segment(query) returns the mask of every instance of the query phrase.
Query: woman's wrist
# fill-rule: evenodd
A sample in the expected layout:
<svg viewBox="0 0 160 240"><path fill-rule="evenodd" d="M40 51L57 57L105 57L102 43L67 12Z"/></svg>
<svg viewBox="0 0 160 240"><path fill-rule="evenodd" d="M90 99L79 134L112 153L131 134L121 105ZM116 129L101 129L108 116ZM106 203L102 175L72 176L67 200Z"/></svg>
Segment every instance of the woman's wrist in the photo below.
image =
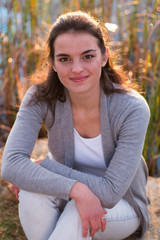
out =
<svg viewBox="0 0 160 240"><path fill-rule="evenodd" d="M71 189L69 196L71 198L75 200L75 201L79 199L79 198L82 194L82 191L83 193L85 189L86 191L88 187L84 184L79 182L76 182ZM83 192L82 190L83 188Z"/></svg>

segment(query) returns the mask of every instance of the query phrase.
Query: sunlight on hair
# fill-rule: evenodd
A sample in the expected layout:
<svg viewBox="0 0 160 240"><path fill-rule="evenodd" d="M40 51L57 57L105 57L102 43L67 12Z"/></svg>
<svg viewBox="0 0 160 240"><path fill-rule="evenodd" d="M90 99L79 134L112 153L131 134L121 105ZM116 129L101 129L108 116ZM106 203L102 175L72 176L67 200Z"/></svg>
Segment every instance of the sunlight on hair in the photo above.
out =
<svg viewBox="0 0 160 240"><path fill-rule="evenodd" d="M118 29L118 25L111 23L105 23L105 27L109 30L108 31L114 32Z"/></svg>

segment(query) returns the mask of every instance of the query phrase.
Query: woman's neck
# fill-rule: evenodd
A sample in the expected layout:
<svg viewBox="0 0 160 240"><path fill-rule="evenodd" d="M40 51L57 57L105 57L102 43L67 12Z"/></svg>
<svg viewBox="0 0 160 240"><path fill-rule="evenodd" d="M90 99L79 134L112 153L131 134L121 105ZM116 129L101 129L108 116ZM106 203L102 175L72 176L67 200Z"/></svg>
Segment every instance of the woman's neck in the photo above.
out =
<svg viewBox="0 0 160 240"><path fill-rule="evenodd" d="M99 108L100 104L100 89L95 92L90 93L86 92L88 93L71 93L69 92L70 99L72 108L77 109L89 110L97 108Z"/></svg>
<svg viewBox="0 0 160 240"><path fill-rule="evenodd" d="M98 90L94 93L90 94L75 94L69 93L70 97L72 110L73 124L74 127L81 136L85 138L92 138L97 136L101 133L100 122L100 90Z"/></svg>

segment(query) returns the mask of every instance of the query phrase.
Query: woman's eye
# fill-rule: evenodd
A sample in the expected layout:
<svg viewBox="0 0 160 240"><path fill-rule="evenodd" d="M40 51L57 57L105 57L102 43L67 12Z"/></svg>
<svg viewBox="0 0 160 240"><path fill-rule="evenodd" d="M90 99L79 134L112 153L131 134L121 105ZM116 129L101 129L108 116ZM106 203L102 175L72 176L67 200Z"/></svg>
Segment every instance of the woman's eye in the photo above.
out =
<svg viewBox="0 0 160 240"><path fill-rule="evenodd" d="M58 60L61 62L65 62L69 61L69 58L65 57L61 58Z"/></svg>
<svg viewBox="0 0 160 240"><path fill-rule="evenodd" d="M86 59L91 59L95 56L91 55L87 55L83 57Z"/></svg>

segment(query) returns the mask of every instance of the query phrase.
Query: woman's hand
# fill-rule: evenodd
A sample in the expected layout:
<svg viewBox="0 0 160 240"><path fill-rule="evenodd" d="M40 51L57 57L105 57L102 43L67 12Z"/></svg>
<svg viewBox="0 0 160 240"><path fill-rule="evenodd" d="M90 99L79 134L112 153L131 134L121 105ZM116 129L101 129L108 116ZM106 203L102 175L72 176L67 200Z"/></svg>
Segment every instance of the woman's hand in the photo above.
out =
<svg viewBox="0 0 160 240"><path fill-rule="evenodd" d="M39 165L40 165L43 159L37 159L39 160L34 160L34 162L38 164Z"/></svg>
<svg viewBox="0 0 160 240"><path fill-rule="evenodd" d="M10 183L9 188L13 193L16 197L18 200L19 198L19 194L18 196L19 192L19 188L16 186L12 184L11 185Z"/></svg>
<svg viewBox="0 0 160 240"><path fill-rule="evenodd" d="M105 230L106 224L106 220L102 219L104 215L106 212L101 205L101 204L99 200L87 186L79 182L77 182L72 188L70 192L70 197L74 199L76 203L77 208L83 225L83 237L86 237L89 229L90 230L90 234L91 238L100 228L102 232Z"/></svg>

